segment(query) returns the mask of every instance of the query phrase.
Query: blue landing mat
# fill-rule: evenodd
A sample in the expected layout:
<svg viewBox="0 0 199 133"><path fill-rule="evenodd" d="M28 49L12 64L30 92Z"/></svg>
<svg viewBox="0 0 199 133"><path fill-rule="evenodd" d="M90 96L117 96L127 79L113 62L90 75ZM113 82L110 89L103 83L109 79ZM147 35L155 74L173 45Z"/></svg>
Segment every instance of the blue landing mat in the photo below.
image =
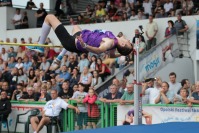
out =
<svg viewBox="0 0 199 133"><path fill-rule="evenodd" d="M69 133L199 133L199 122L173 122L169 123L160 124L148 125L144 125L134 126L136 125L121 126L105 128L98 129L92 130L82 130L70 132L66 132Z"/></svg>

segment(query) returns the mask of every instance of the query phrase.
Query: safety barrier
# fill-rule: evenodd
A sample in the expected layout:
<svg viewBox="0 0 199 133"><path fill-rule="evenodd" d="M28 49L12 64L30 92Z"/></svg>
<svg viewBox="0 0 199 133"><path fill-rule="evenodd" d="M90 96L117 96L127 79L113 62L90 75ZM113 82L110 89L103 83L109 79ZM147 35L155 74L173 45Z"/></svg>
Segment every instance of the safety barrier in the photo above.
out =
<svg viewBox="0 0 199 133"><path fill-rule="evenodd" d="M178 121L184 122L195 121L199 121L199 114L198 116L199 109L199 105L194 105L191 107L186 106L188 105L180 104L168 104L164 105L160 104L153 105L149 104L145 104L147 105L143 105L143 110L152 116L151 124L162 123ZM97 103L100 114L97 124L97 128L102 128L115 126L120 125L122 125L122 123L129 111L133 109L133 105L121 105L117 103L103 103L99 101L95 102ZM16 119L17 114L20 114L25 112L30 109L35 108L42 110L45 104L44 102L25 102L11 101L12 103L12 113L9 115L9 119L8 117L10 131L14 131L14 127ZM62 121L61 123L61 127L64 132L69 131L74 131L77 124L77 114L71 109L66 109L68 110L63 110L60 115L60 117ZM19 124L17 130L17 132L24 132L24 129L23 125ZM76 106L77 102L73 100L69 100L68 103L73 105ZM4 123L2 128L4 130L2 131L6 131L6 126ZM143 117L143 124L147 124L147 121L146 123ZM24 121L28 118L26 117L28 116L24 117ZM45 132L45 127L41 130ZM31 127L30 130L32 130Z"/></svg>

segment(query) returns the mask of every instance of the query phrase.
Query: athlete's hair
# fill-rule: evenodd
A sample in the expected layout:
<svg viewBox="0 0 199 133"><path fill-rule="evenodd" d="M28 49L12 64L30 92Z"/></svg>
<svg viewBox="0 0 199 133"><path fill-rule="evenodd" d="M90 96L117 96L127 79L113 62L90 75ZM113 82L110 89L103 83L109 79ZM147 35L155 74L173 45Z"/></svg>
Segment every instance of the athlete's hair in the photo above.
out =
<svg viewBox="0 0 199 133"><path fill-rule="evenodd" d="M116 45L116 47L119 53L126 56L127 55L128 55L132 52L133 48L130 48L127 46L126 45L123 47L119 45Z"/></svg>

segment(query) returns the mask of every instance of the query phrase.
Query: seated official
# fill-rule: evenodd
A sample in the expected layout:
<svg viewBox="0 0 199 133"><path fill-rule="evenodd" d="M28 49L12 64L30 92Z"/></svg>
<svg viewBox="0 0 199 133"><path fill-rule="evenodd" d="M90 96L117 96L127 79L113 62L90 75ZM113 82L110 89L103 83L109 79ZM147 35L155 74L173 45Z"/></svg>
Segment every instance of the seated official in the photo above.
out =
<svg viewBox="0 0 199 133"><path fill-rule="evenodd" d="M57 90L52 90L51 92L51 96L52 100L51 100L46 103L42 112L42 116L37 116L31 117L30 121L31 123L31 125L33 129L34 133L39 133L39 132L42 128L45 125L49 124L52 120L56 120L58 117L62 109L66 109L68 108L73 109L78 113L80 112L78 108L71 105L66 102L62 99L58 97L58 93Z"/></svg>
<svg viewBox="0 0 199 133"><path fill-rule="evenodd" d="M8 116L11 112L11 105L10 101L7 97L7 92L6 91L2 91L1 93L0 106L0 115L3 115L3 120L6 120ZM1 118L0 121L2 121Z"/></svg>

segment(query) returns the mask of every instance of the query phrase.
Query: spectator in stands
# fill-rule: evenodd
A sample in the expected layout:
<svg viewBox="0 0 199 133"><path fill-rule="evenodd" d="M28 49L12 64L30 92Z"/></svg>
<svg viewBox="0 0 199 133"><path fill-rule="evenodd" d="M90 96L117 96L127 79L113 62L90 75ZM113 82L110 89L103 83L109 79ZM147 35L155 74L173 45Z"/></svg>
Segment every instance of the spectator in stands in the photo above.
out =
<svg viewBox="0 0 199 133"><path fill-rule="evenodd" d="M138 15L136 15L136 13L134 9L132 10L131 11L131 15L129 19L130 20L138 20Z"/></svg>
<svg viewBox="0 0 199 133"><path fill-rule="evenodd" d="M46 85L42 85L41 90L41 92L37 94L35 101L36 100L37 101L46 102L51 100L51 96L47 93L47 86Z"/></svg>
<svg viewBox="0 0 199 133"><path fill-rule="evenodd" d="M149 22L146 26L146 32L145 32L148 39L147 42L147 46L146 48L147 50L152 49L150 48L156 45L156 38L155 38L158 31L158 27L157 23L153 21L153 17L151 14L149 17Z"/></svg>
<svg viewBox="0 0 199 133"><path fill-rule="evenodd" d="M17 62L15 66L15 67L19 69L22 68L23 68L22 58L20 56L17 60Z"/></svg>
<svg viewBox="0 0 199 133"><path fill-rule="evenodd" d="M171 0L166 0L166 4L165 2L164 7L166 13L169 14L169 13L173 8L173 2L169 1Z"/></svg>
<svg viewBox="0 0 199 133"><path fill-rule="evenodd" d="M21 28L21 24L22 16L20 13L20 9L18 8L16 8L16 12L12 20L13 25L14 23L15 29L20 29Z"/></svg>
<svg viewBox="0 0 199 133"><path fill-rule="evenodd" d="M28 87L26 88L27 90L27 94L23 94L19 99L21 101L29 102L30 101L35 101L35 97L34 88L32 87Z"/></svg>
<svg viewBox="0 0 199 133"><path fill-rule="evenodd" d="M24 59L25 55L25 51L24 50L23 52L21 47L18 47L17 54L17 55L15 56L17 60L19 57L23 59Z"/></svg>
<svg viewBox="0 0 199 133"><path fill-rule="evenodd" d="M84 68L85 67L89 67L90 62L89 61L87 58L87 54L86 53L82 53L80 57L82 58L80 60L78 66L80 73L82 73Z"/></svg>
<svg viewBox="0 0 199 133"><path fill-rule="evenodd" d="M138 20L142 20L146 19L146 15L144 13L142 9L140 9L139 8L138 13L137 17L138 15Z"/></svg>
<svg viewBox="0 0 199 133"><path fill-rule="evenodd" d="M3 71L4 69L4 62L0 57L0 71Z"/></svg>
<svg viewBox="0 0 199 133"><path fill-rule="evenodd" d="M62 109L66 109L65 110L68 108L73 109L77 112L75 113L79 113L79 109L78 108L71 105L70 105L63 100L59 98L56 90L52 90L51 93L52 100L48 101L44 107L42 114L41 112L42 116L37 116L31 117L30 121L32 126L32 128L34 132L35 133L39 133L39 132L42 128L45 125L49 124L52 120L56 120L60 113Z"/></svg>
<svg viewBox="0 0 199 133"><path fill-rule="evenodd" d="M78 84L75 84L73 87L73 95L77 90L78 92Z"/></svg>
<svg viewBox="0 0 199 133"><path fill-rule="evenodd" d="M32 0L28 0L30 1L27 1L26 9L32 10L32 8L37 8L35 4Z"/></svg>
<svg viewBox="0 0 199 133"><path fill-rule="evenodd" d="M78 84L79 80L80 80L80 76L79 71L77 68L74 68L71 74L72 74L71 78L70 79L70 86L72 89L74 85Z"/></svg>
<svg viewBox="0 0 199 133"><path fill-rule="evenodd" d="M22 83L18 83L16 87L16 91L15 89L12 96L12 98L11 100L19 100L19 99L22 95L27 93L28 92L23 92L23 87Z"/></svg>
<svg viewBox="0 0 199 133"><path fill-rule="evenodd" d="M96 18L97 22L100 22L98 23L103 22L104 18L106 14L105 10L104 9L101 5L98 5L97 7L96 14Z"/></svg>
<svg viewBox="0 0 199 133"><path fill-rule="evenodd" d="M13 92L10 88L8 82L4 81L2 84L2 88L1 86L0 91L1 92L5 91L7 94L7 98L10 100L12 98L12 94Z"/></svg>
<svg viewBox="0 0 199 133"><path fill-rule="evenodd" d="M44 4L42 3L40 3L40 7L35 14L35 16L37 19L37 28L42 27L42 25L46 16L47 16L47 13L45 9L43 8Z"/></svg>
<svg viewBox="0 0 199 133"><path fill-rule="evenodd" d="M126 88L127 84L127 79L125 77L124 75L123 78L120 82L120 88L117 90L123 94L126 90L127 92L127 86Z"/></svg>
<svg viewBox="0 0 199 133"><path fill-rule="evenodd" d="M81 74L80 78L79 83L83 83L85 86L85 92L88 92L88 90L91 84L92 80L92 74L89 72L88 67L85 66L82 73Z"/></svg>
<svg viewBox="0 0 199 133"><path fill-rule="evenodd" d="M112 102L116 103L120 102L120 98L122 97L122 93L118 91L118 89L117 85L113 84L109 87L110 91L107 95L106 93L106 97L105 95L104 97L99 99L101 101L107 103L112 103Z"/></svg>
<svg viewBox="0 0 199 133"><path fill-rule="evenodd" d="M1 0L0 3L0 7L3 6L7 6L12 7L12 0Z"/></svg>
<svg viewBox="0 0 199 133"><path fill-rule="evenodd" d="M169 81L168 83L170 88L168 89L174 92L174 94L178 94L177 93L180 89L181 88L181 84L178 82L176 82L176 73L172 72L169 74L170 83Z"/></svg>
<svg viewBox="0 0 199 133"><path fill-rule="evenodd" d="M21 83L22 81L26 84L27 84L28 78L26 75L26 73L25 75L22 68L21 68L17 71L19 72L18 79L17 83Z"/></svg>
<svg viewBox="0 0 199 133"><path fill-rule="evenodd" d="M45 72L46 73L47 73L50 67L50 63L47 61L45 56L43 56L42 59L42 63L40 65L40 70L44 70Z"/></svg>
<svg viewBox="0 0 199 133"><path fill-rule="evenodd" d="M174 99L174 103L177 104L189 104L187 105L191 106L191 102L188 102L187 99L189 99L193 100L192 96L191 98L189 97L186 89L182 88L181 87L179 95L175 95Z"/></svg>
<svg viewBox="0 0 199 133"><path fill-rule="evenodd" d="M58 91L58 96L63 99L67 101L69 101L67 100L73 96L73 92L72 88L68 87L71 85L69 85L69 81L64 81L63 83L60 91Z"/></svg>
<svg viewBox="0 0 199 133"><path fill-rule="evenodd" d="M122 2L120 2L119 7L118 7L116 12L112 18L113 21L121 20L123 13L123 12L125 9L125 8Z"/></svg>
<svg viewBox="0 0 199 133"><path fill-rule="evenodd" d="M107 12L109 17L110 17L110 18L114 16L117 10L117 9L114 4L110 4L110 7Z"/></svg>
<svg viewBox="0 0 199 133"><path fill-rule="evenodd" d="M33 56L32 60L31 63L32 61L32 66L30 66L34 69L33 70L39 69L40 65L40 63L38 61L38 57L37 56Z"/></svg>
<svg viewBox="0 0 199 133"><path fill-rule="evenodd" d="M177 15L179 13L182 13L184 15L191 15L192 14L194 5L192 0L185 0L183 1L182 2L182 8L177 10L176 11Z"/></svg>
<svg viewBox="0 0 199 133"><path fill-rule="evenodd" d="M10 47L8 55L9 60L11 57L16 57L17 55L17 53L15 52L13 47Z"/></svg>
<svg viewBox="0 0 199 133"><path fill-rule="evenodd" d="M8 61L8 54L5 49L6 48L2 48L1 57L3 60L4 61Z"/></svg>
<svg viewBox="0 0 199 133"><path fill-rule="evenodd" d="M29 28L28 19L27 12L25 11L24 10L23 15L21 21L21 29L24 29Z"/></svg>
<svg viewBox="0 0 199 133"><path fill-rule="evenodd" d="M28 74L28 72L32 65L32 61L31 63L26 55L24 58L23 67L23 71Z"/></svg>
<svg viewBox="0 0 199 133"><path fill-rule="evenodd" d="M58 90L57 88L56 81L56 80L53 76L50 80L52 84L51 87L52 85L51 89L52 87L52 91L53 89Z"/></svg>
<svg viewBox="0 0 199 133"><path fill-rule="evenodd" d="M159 95L158 96L155 100L155 104L159 103L164 104L172 104L173 102L174 97L175 95L172 90L169 90L169 84L166 82L162 82L162 83Z"/></svg>
<svg viewBox="0 0 199 133"><path fill-rule="evenodd" d="M181 14L178 14L177 16L177 20L175 22L174 27L176 28L176 32L178 36L182 36L181 35L183 36L184 34L189 28L185 21L181 19L183 18L182 17Z"/></svg>
<svg viewBox="0 0 199 133"><path fill-rule="evenodd" d="M89 72L93 73L94 70L95 72L97 65L97 59L96 55L93 55L91 58L91 64L90 62Z"/></svg>
<svg viewBox="0 0 199 133"><path fill-rule="evenodd" d="M143 5L145 15L148 15L146 14L151 15L152 15L152 9L151 11L152 7L152 3L148 0L144 0Z"/></svg>
<svg viewBox="0 0 199 133"><path fill-rule="evenodd" d="M7 97L7 92L6 91L2 91L1 93L0 106L0 114L3 115L3 119L4 120L0 119L1 122L7 120L8 115L11 113L11 103L9 99Z"/></svg>
<svg viewBox="0 0 199 133"><path fill-rule="evenodd" d="M18 46L11 46L13 47L15 52L17 52L18 48ZM13 38L13 43L17 43L17 38Z"/></svg>
<svg viewBox="0 0 199 133"><path fill-rule="evenodd" d="M110 75L111 75L111 73L108 67L103 63L102 64L102 60L103 59L99 58L97 60L97 69L99 73L99 75L102 79L103 83L104 82L106 77Z"/></svg>
<svg viewBox="0 0 199 133"><path fill-rule="evenodd" d="M23 38L21 38L21 44L26 44L25 39ZM23 52L24 51L26 50L26 47L24 46L20 46Z"/></svg>
<svg viewBox="0 0 199 133"><path fill-rule="evenodd" d="M29 44L33 44L32 39L32 37L29 37L28 40L27 44L28 43Z"/></svg>
<svg viewBox="0 0 199 133"><path fill-rule="evenodd" d="M94 89L89 89L88 91L88 95L83 99L83 103L87 103L88 107L87 109L88 113L88 118L87 129L90 129L92 127L94 129L98 127L96 125L97 123L100 115L99 110L97 104L95 103L97 100L97 96Z"/></svg>
<svg viewBox="0 0 199 133"><path fill-rule="evenodd" d="M121 98L120 103L120 104L124 105L122 104L128 104L126 103L130 104L134 104L134 86L131 82L131 84L128 84L127 87L127 91L125 91Z"/></svg>
<svg viewBox="0 0 199 133"><path fill-rule="evenodd" d="M58 84L62 84L63 82L67 80L67 81L70 80L71 76L71 74L66 70L68 69L66 65L63 65L61 69L61 70L60 74L56 76L56 80Z"/></svg>
<svg viewBox="0 0 199 133"><path fill-rule="evenodd" d="M8 68L10 72L11 72L11 71L15 66L16 65L15 58L13 57L11 57L9 62L8 63Z"/></svg>
<svg viewBox="0 0 199 133"><path fill-rule="evenodd" d="M160 16L158 15L160 14L162 9L163 9L163 5L162 7L160 0L157 0L155 5L154 12L155 18L159 18L156 16Z"/></svg>
<svg viewBox="0 0 199 133"><path fill-rule="evenodd" d="M61 61L61 66L66 65L68 68L69 64L68 55L64 55L62 60Z"/></svg>
<svg viewBox="0 0 199 133"><path fill-rule="evenodd" d="M143 103L145 104L149 104L147 103L151 104L155 104L155 101L156 99L159 95L161 87L162 82L160 78L156 78L156 80L154 79L152 78L145 80L145 83L142 83L142 94L146 96L143 97ZM154 81L155 80L155 87L154 85Z"/></svg>
<svg viewBox="0 0 199 133"><path fill-rule="evenodd" d="M75 100L77 102L77 106L80 111L80 114L77 115L77 125L76 130L82 129L86 129L88 117L88 112L86 106L87 108L86 104L82 104L83 99L85 98L87 94L84 90L85 88L84 84L80 83L79 84L78 91L74 92L73 96L71 96L73 97L69 99L71 100Z"/></svg>
<svg viewBox="0 0 199 133"><path fill-rule="evenodd" d="M161 13L156 14L155 18L165 18L169 16L171 13L169 13L169 15L166 13L165 14L165 9L161 9L160 12Z"/></svg>
<svg viewBox="0 0 199 133"><path fill-rule="evenodd" d="M30 69L28 73L28 83L29 85L33 85L33 84L36 80L35 74L33 69Z"/></svg>
<svg viewBox="0 0 199 133"><path fill-rule="evenodd" d="M125 9L123 12L123 14L126 13L127 17L127 19L129 19L131 15L131 7L129 3L126 3L125 6L124 10Z"/></svg>
<svg viewBox="0 0 199 133"><path fill-rule="evenodd" d="M176 34L176 28L174 26L174 22L171 20L168 21L168 26L165 31L165 36L166 38L171 36L175 34Z"/></svg>
<svg viewBox="0 0 199 133"><path fill-rule="evenodd" d="M188 79L183 79L181 82L181 87L182 85L181 89L176 93L179 94L180 94L180 90L183 89L185 89L187 92L187 97L190 96L191 96L191 92L190 83Z"/></svg>
<svg viewBox="0 0 199 133"><path fill-rule="evenodd" d="M94 71L93 72L93 76L91 84L91 86L95 88L96 90L96 87L100 85L102 82L102 80L100 76L99 78L99 74L97 70L96 70Z"/></svg>
<svg viewBox="0 0 199 133"><path fill-rule="evenodd" d="M77 20L77 24L85 24L84 20L84 16L80 15L78 15Z"/></svg>
<svg viewBox="0 0 199 133"><path fill-rule="evenodd" d="M193 103L194 104L199 104L199 82L198 80L195 84L195 90L192 94L193 99L190 99L186 101Z"/></svg>

